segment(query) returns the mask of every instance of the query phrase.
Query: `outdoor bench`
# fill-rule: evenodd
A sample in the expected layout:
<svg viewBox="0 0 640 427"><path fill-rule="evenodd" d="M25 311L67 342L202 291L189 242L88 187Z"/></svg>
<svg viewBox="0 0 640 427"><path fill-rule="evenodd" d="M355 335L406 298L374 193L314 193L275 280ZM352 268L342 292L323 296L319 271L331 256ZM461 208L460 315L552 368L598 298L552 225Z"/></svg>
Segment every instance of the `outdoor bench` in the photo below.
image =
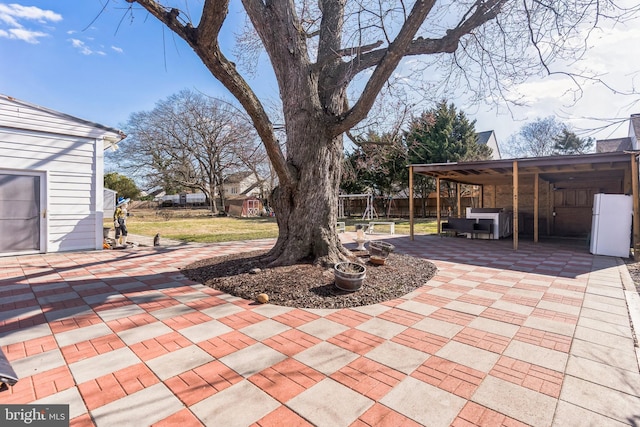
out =
<svg viewBox="0 0 640 427"><path fill-rule="evenodd" d="M368 233L371 234L374 232L374 226L377 225L388 225L390 228L390 234L394 235L395 227L395 223L390 221L373 221L368 223Z"/></svg>
<svg viewBox="0 0 640 427"><path fill-rule="evenodd" d="M448 218L447 222L441 223L440 235L448 233L459 234L469 234L472 238L480 234L487 234L492 236L494 231L493 228L493 220L489 219L478 219L478 220L471 218Z"/></svg>

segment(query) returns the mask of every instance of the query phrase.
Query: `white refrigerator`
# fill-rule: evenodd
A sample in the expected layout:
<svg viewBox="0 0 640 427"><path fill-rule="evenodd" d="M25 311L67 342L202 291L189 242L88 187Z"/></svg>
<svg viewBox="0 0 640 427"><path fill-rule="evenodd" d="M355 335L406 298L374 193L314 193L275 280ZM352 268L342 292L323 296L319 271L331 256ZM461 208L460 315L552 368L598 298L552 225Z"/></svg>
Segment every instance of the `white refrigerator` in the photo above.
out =
<svg viewBox="0 0 640 427"><path fill-rule="evenodd" d="M629 257L631 242L633 208L632 197L618 194L604 194L600 193L594 196L590 250L591 254L622 257L625 258Z"/></svg>

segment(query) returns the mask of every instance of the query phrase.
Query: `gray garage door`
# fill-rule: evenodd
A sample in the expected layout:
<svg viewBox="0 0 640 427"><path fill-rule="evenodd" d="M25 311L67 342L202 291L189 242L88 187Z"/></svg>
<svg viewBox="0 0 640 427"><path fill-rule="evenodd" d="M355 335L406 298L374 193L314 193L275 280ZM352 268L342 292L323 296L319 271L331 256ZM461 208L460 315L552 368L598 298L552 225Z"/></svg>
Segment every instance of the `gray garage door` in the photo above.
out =
<svg viewBox="0 0 640 427"><path fill-rule="evenodd" d="M0 252L40 251L40 176L0 174Z"/></svg>

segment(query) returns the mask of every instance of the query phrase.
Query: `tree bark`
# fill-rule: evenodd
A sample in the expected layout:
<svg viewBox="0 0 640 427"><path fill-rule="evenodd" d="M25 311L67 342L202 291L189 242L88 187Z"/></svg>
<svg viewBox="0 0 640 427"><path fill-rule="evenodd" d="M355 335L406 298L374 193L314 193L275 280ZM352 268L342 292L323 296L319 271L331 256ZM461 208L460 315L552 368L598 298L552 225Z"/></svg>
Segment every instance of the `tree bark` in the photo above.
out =
<svg viewBox="0 0 640 427"><path fill-rule="evenodd" d="M297 178L292 185L279 185L273 192L271 197L279 229L278 240L268 256L273 265L283 265L292 264L301 260L310 260L323 265L330 265L346 258L351 253L342 246L336 229L337 213L337 197L340 182L342 158L342 141L340 137L332 138L326 137L322 128L307 117L297 121L297 125L289 127L288 134L289 143L298 146L288 161L289 166L296 171Z"/></svg>

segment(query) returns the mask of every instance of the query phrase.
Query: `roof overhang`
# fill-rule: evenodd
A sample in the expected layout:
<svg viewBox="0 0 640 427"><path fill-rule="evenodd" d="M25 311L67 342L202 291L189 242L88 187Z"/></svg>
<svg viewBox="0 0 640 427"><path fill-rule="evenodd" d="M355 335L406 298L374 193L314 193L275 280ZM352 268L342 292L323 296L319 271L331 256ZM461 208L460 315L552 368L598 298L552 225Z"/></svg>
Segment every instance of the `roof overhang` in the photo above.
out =
<svg viewBox="0 0 640 427"><path fill-rule="evenodd" d="M426 175L457 183L475 185L512 185L514 165L517 164L518 178L523 179L532 178L537 174L539 178L550 183L568 180L598 182L599 180L624 179L626 173L630 171L632 156L637 156L640 152L636 151L617 152L528 158L433 164L414 164L409 166L415 174Z"/></svg>

